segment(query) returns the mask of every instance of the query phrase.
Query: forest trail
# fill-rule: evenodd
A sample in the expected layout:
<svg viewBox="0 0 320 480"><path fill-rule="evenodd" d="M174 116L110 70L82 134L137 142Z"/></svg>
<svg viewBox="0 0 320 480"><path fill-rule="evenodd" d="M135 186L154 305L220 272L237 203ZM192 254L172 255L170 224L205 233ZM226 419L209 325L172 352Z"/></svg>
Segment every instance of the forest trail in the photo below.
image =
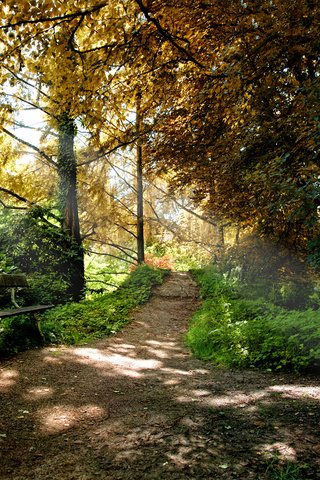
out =
<svg viewBox="0 0 320 480"><path fill-rule="evenodd" d="M150 301L134 312L134 321L121 332L94 344L76 347L49 347L20 354L0 366L0 480L61 480L220 479L270 479L270 464L278 461L288 465L296 460L305 465L303 478L320 478L319 414L320 378L305 378L252 371L236 371L218 368L193 358L184 346L184 336L190 317L198 305L197 288L188 273L173 273L154 293Z"/></svg>

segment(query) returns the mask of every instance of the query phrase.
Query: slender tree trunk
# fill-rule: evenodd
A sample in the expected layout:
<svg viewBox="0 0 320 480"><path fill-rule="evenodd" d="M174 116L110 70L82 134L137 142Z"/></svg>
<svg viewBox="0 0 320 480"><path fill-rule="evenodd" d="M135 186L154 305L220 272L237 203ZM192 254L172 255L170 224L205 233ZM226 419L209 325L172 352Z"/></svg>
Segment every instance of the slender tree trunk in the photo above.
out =
<svg viewBox="0 0 320 480"><path fill-rule="evenodd" d="M241 230L240 226L237 226L236 228L235 243L237 245L239 245L240 241L240 234Z"/></svg>
<svg viewBox="0 0 320 480"><path fill-rule="evenodd" d="M222 247L226 246L225 245L225 238L224 225L222 224L221 223L218 227L218 244Z"/></svg>
<svg viewBox="0 0 320 480"><path fill-rule="evenodd" d="M67 236L68 245L65 254L67 258L66 267L70 287L69 292L74 301L78 301L83 296L84 284L84 255L80 231L77 196L77 169L74 148L74 140L76 133L76 128L73 120L66 112L60 119L58 130L59 138L58 158L57 160L59 180L58 195L59 208L62 219L63 227Z"/></svg>
<svg viewBox="0 0 320 480"><path fill-rule="evenodd" d="M142 264L145 260L144 247L144 223L143 188L143 178L142 155L142 144L140 136L141 130L141 118L140 114L141 108L141 93L138 93L137 97L136 110L136 132L137 136L136 159L137 190L137 242L138 260L138 264Z"/></svg>

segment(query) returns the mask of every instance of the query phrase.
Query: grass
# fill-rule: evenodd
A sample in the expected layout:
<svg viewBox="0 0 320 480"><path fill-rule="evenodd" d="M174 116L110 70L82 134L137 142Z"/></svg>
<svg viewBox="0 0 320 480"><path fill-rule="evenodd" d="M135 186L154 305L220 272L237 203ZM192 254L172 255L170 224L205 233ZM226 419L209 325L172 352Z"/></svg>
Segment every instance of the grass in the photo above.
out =
<svg viewBox="0 0 320 480"><path fill-rule="evenodd" d="M266 470L267 475L270 480L302 480L306 479L304 471L306 467L305 465L301 466L297 464L289 462L284 465L279 464L276 460L272 460L268 466Z"/></svg>

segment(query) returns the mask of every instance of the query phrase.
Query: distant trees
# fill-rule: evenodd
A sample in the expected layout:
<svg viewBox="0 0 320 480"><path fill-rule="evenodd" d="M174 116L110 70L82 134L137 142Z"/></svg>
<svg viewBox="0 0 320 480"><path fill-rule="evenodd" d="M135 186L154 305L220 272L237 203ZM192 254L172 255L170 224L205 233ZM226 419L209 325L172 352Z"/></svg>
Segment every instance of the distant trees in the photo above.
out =
<svg viewBox="0 0 320 480"><path fill-rule="evenodd" d="M173 5L157 0L143 0L91 2L90 6L83 0L59 2L8 2L0 7L0 44L1 126L12 133L9 122L20 101L42 110L56 138L52 142L33 151L54 173L56 202L62 228L69 239L71 291L74 298L79 298L84 286L83 239L89 244L95 238L114 249L119 245L107 235L102 239L100 225L103 220L109 227L111 220L126 238L124 250L134 262L136 254L131 243L140 238L138 257L143 262L143 243L141 229L137 232L131 223L143 224L142 211L132 220L135 205L127 205L124 199L131 197L127 191L119 196L109 183L104 189L96 178L100 175L108 183L113 162L119 162L118 150L144 146L143 158L138 155L141 206L141 170L146 175L162 175L170 182L172 191L182 190L187 186L193 198L220 227L220 237L223 241L223 225L231 222L250 227L305 254L309 245L319 238L319 69L319 5L311 0L295 0L289 3L280 0L209 2L180 0ZM85 130L85 144L82 149L74 146L79 126ZM24 185L16 181L17 194L28 196ZM140 97L138 122L136 123L137 91ZM111 210L103 214L102 209L107 207Z"/></svg>

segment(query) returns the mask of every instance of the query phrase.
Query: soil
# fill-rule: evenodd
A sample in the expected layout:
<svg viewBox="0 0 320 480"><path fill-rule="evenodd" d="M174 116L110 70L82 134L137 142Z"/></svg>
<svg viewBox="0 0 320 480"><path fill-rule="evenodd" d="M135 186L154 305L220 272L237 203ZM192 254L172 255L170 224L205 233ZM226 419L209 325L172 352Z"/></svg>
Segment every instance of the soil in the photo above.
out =
<svg viewBox="0 0 320 480"><path fill-rule="evenodd" d="M197 287L187 273L175 273L170 275L163 285L156 288L150 301L134 312L132 322L121 332L93 344L75 347L53 346L25 352L3 363L0 370L0 480L56 480L225 479L269 479L280 464L287 473L296 461L301 467L301 476L291 478L320 478L319 412L320 380L317 376L300 376L248 370L243 371L219 368L211 364L195 359L185 347L184 334L191 316L198 305Z"/></svg>

